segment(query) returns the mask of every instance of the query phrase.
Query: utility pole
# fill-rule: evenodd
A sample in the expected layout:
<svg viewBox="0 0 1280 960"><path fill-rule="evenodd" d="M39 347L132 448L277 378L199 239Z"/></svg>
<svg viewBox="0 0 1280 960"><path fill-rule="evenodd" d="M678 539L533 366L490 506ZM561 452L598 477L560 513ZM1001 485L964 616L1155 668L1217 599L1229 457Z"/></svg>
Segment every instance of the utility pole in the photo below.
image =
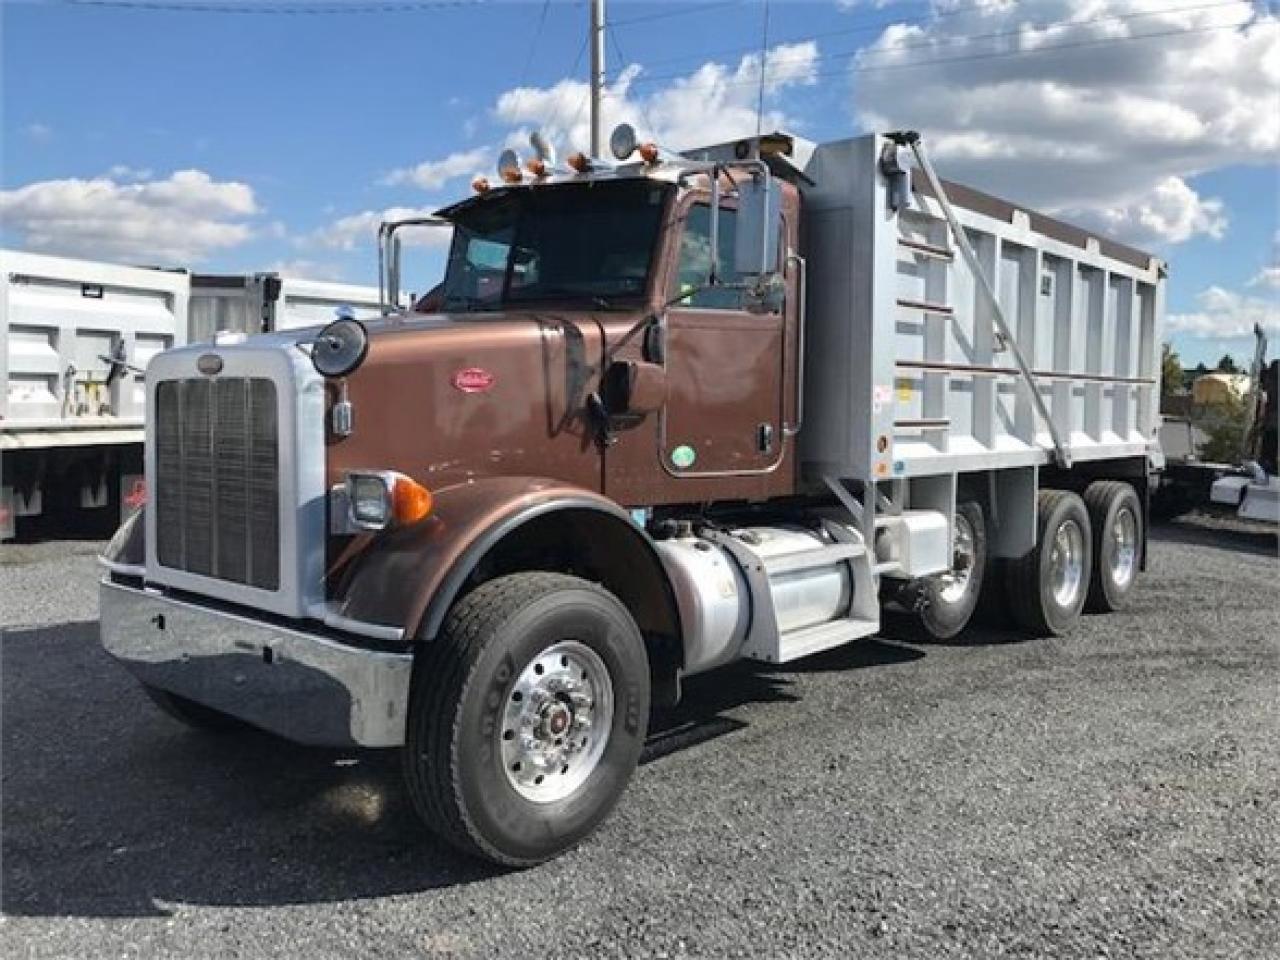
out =
<svg viewBox="0 0 1280 960"><path fill-rule="evenodd" d="M590 118L591 130L590 155L594 157L602 156L602 119L601 110L605 78L605 21L604 0L590 0L590 34L589 41L591 50L590 79Z"/></svg>

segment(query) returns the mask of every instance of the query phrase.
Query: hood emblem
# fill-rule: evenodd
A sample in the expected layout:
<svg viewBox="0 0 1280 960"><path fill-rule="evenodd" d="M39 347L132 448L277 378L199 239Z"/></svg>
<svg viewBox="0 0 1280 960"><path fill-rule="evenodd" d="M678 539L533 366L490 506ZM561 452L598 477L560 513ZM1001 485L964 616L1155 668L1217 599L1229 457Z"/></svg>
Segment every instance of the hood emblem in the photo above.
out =
<svg viewBox="0 0 1280 960"><path fill-rule="evenodd" d="M452 377L452 383L455 388L465 393L476 393L488 391L494 384L496 380L495 376L487 370L477 367L471 367L457 370Z"/></svg>

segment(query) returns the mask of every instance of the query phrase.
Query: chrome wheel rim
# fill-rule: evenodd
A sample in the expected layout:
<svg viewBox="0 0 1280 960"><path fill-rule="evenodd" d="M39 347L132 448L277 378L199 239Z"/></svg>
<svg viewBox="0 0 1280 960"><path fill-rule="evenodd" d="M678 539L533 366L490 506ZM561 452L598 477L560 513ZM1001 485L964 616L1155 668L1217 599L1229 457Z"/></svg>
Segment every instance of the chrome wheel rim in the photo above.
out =
<svg viewBox="0 0 1280 960"><path fill-rule="evenodd" d="M975 559L974 534L972 526L964 515L958 512L955 515L954 529L953 562L951 571L938 576L941 586L938 596L944 603L955 604L961 601L967 593L972 578Z"/></svg>
<svg viewBox="0 0 1280 960"><path fill-rule="evenodd" d="M496 732L507 780L518 794L534 802L554 802L570 796L588 779L600 761L610 738L614 705L612 682L603 660L591 649L578 641L563 641L548 647L527 664L507 692L501 728Z"/></svg>
<svg viewBox="0 0 1280 960"><path fill-rule="evenodd" d="M1118 586L1125 588L1134 577L1137 565L1137 521L1132 509L1126 506L1121 508L1117 513L1111 528L1111 535L1114 545L1110 559L1110 571L1113 582Z"/></svg>
<svg viewBox="0 0 1280 960"><path fill-rule="evenodd" d="M1084 539L1082 530L1075 520L1069 519L1061 524L1055 532L1050 557L1050 581L1052 593L1057 604L1065 608L1072 606L1078 598L1083 580L1084 566Z"/></svg>

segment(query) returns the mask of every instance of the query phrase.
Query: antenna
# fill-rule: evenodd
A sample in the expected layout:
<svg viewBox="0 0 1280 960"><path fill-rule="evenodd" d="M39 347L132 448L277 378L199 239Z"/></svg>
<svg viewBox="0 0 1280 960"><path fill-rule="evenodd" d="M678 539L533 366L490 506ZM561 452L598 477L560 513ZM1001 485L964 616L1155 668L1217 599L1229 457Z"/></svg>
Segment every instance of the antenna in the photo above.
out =
<svg viewBox="0 0 1280 960"><path fill-rule="evenodd" d="M590 0L590 28L589 43L591 51L590 80L590 156L599 158L602 154L602 128L603 120L601 111L605 72L605 19L604 0Z"/></svg>
<svg viewBox="0 0 1280 960"><path fill-rule="evenodd" d="M770 12L769 0L765 0L763 7L763 16L759 67L760 71L756 123L756 137L758 141L762 134L762 121L765 90L765 73L768 45L769 17Z"/></svg>

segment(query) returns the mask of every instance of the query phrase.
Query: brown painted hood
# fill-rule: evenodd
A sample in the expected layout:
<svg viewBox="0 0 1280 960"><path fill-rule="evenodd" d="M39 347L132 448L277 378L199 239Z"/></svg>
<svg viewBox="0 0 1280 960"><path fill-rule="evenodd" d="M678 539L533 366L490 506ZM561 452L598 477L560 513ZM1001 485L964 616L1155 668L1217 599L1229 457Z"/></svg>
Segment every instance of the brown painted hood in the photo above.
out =
<svg viewBox="0 0 1280 960"><path fill-rule="evenodd" d="M327 469L330 483L338 483L349 469L389 469L405 473L434 490L485 476L540 476L567 481L595 491L601 488L601 462L584 413L585 396L597 387L602 354L602 328L590 314L524 313L520 314L411 315L370 323L370 349L364 362L347 380L347 394L354 411L354 429L350 437L328 437ZM330 403L338 396L339 384L330 383Z"/></svg>

